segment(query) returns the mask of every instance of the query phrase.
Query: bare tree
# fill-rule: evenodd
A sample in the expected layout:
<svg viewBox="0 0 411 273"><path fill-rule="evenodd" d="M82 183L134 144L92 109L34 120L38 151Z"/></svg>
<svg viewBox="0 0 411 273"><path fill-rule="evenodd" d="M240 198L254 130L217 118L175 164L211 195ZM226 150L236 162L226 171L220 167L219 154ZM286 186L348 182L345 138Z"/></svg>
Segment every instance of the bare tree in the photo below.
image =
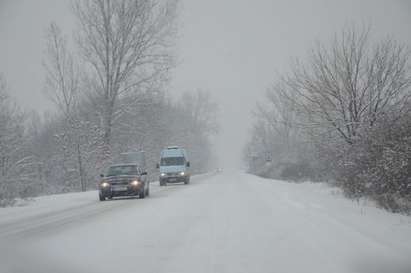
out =
<svg viewBox="0 0 411 273"><path fill-rule="evenodd" d="M342 32L340 36L336 37L332 45L329 49L320 44L314 49L306 65L297 62L290 75L282 79L282 88L277 90L281 95L288 98L299 112L305 119L304 126L322 132L333 133L351 145L359 135L362 128L372 126L384 115L390 112L395 112L395 116L399 117L406 111L410 96L411 78L409 71L409 52L406 47L390 39L383 40L372 47L368 30L359 31L353 28Z"/></svg>
<svg viewBox="0 0 411 273"><path fill-rule="evenodd" d="M187 92L183 93L179 106L189 116L194 126L194 123L197 127L208 134L215 134L219 131L217 119L218 111L218 106L213 100L211 96L210 92L203 90L199 89L194 92Z"/></svg>
<svg viewBox="0 0 411 273"><path fill-rule="evenodd" d="M248 165L251 172L264 176L289 179L291 177L283 177L284 171L287 167L289 173L291 167L295 167L293 174L296 178L301 172L296 170L302 167L307 168L311 159L309 138L300 127L300 121L293 103L289 98L283 96L277 91L284 87L279 83L268 89L263 101L257 104L256 108L253 113L254 121L251 131L251 137L246 147L244 158Z"/></svg>
<svg viewBox="0 0 411 273"><path fill-rule="evenodd" d="M292 174L306 165L307 174L312 177L324 175L342 181L352 191L363 191L358 182L372 167L383 144L374 150L369 143L377 143L373 128L394 128L392 124L401 122L403 116L407 116L411 109L411 73L409 63L410 53L406 47L390 38L380 41L371 40L369 28L361 30L350 28L337 35L329 47L319 43L314 48L306 62L295 62L290 73L284 76L267 92L264 102L258 105L255 114L255 126L252 131L252 137L245 152L252 152L254 156L248 161L263 157L267 150L281 159L290 159L294 166L290 166L284 173ZM304 164L293 164L299 161ZM283 147L289 147L286 151Z"/></svg>
<svg viewBox="0 0 411 273"><path fill-rule="evenodd" d="M48 96L63 113L66 118L70 118L75 108L78 101L79 84L80 84L79 70L72 55L67 48L67 39L63 37L60 28L55 23L51 23L46 32L47 47L46 56L47 57L43 63L46 73L45 91Z"/></svg>
<svg viewBox="0 0 411 273"><path fill-rule="evenodd" d="M266 95L265 102L257 107L255 125L246 152L256 156L247 158L252 171L260 175L265 175L263 164L257 161L266 150L270 150L277 141L292 140L291 135L297 134L298 138L308 136L309 142L303 143L314 156L303 162L290 164L281 171L281 178L301 177L300 173L311 179L331 179L343 188L345 195L356 198L366 195L374 199L382 206L394 211L409 211L411 207L409 184L410 169L409 158L409 140L406 136L410 131L411 99L411 86L410 53L407 47L389 38L379 41L371 40L369 29L358 30L352 27L336 36L330 47L318 43L311 53L306 63L296 62L288 75L282 77ZM281 153L281 147L275 147L275 154ZM300 149L297 157L304 157ZM293 141L291 146L295 147L297 142Z"/></svg>
<svg viewBox="0 0 411 273"><path fill-rule="evenodd" d="M256 119L266 124L272 132L272 136L289 150L295 147L298 138L301 138L301 133L298 116L293 102L296 98L291 94L287 97L282 96L281 90L284 88L282 82L273 86L267 90L263 103L258 103L256 109L253 113Z"/></svg>
<svg viewBox="0 0 411 273"><path fill-rule="evenodd" d="M58 111L62 113L63 119L63 125L62 132L56 135L58 141L64 158L63 163L64 176L68 177L71 171L70 162L76 162L78 175L83 192L86 188L84 179L83 164L83 156L80 148L82 140L83 130L82 121L78 116L78 109L80 101L80 70L73 57L67 47L67 39L63 37L60 29L55 23L51 23L46 32L47 44L46 58L43 64L47 72L45 90L50 99L55 103Z"/></svg>
<svg viewBox="0 0 411 273"><path fill-rule="evenodd" d="M90 65L88 69L90 86L94 94L93 98L98 101L103 137L102 155L104 160L110 157L113 124L121 111L121 107L119 98L133 94L138 98L138 94L148 87L152 87L154 81L162 78L170 67L172 61L170 50L174 27L173 23L176 10L176 1L142 0L121 0L117 1L105 0L89 0L87 1L79 1L74 4L74 10L79 21L80 31L78 37L78 44L81 49L82 55L86 63Z"/></svg>

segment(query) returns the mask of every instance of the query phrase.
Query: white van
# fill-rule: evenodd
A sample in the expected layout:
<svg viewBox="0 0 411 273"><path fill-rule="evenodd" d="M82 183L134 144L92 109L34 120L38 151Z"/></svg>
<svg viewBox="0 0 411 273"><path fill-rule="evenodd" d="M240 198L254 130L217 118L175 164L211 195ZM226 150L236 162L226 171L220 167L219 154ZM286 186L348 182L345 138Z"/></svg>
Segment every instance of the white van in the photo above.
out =
<svg viewBox="0 0 411 273"><path fill-rule="evenodd" d="M157 164L157 168L159 168L160 172L159 182L161 187L168 183L172 183L183 182L186 184L188 184L190 180L190 173L189 171L190 163L188 160L186 150L175 146L173 146L162 150L160 156L160 163Z"/></svg>

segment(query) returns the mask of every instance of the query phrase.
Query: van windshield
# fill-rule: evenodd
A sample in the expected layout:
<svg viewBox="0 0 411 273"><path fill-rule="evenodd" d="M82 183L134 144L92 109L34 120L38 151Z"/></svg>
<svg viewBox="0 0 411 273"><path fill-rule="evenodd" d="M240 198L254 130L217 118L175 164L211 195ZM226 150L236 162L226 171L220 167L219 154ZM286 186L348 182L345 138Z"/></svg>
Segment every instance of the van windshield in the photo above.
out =
<svg viewBox="0 0 411 273"><path fill-rule="evenodd" d="M185 163L185 158L183 157L163 157L165 158L161 158L160 166L173 166L184 165Z"/></svg>

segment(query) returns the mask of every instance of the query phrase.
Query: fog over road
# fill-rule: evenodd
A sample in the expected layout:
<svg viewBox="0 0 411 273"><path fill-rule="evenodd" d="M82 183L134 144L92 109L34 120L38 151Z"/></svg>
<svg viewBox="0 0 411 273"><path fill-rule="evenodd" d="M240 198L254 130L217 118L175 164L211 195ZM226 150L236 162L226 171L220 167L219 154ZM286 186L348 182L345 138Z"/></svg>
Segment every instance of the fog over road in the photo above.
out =
<svg viewBox="0 0 411 273"><path fill-rule="evenodd" d="M402 273L411 272L411 218L386 212L369 205L361 204L345 199L337 190L323 184L304 183L300 184L263 179L240 172L226 172L193 177L190 185L171 185L160 188L156 182L151 185L151 196L144 200L126 199L98 202L96 192L77 193L42 197L27 206L0 209L0 272L6 272L176 272L230 272L234 273L269 272L334 272L385 272Z"/></svg>

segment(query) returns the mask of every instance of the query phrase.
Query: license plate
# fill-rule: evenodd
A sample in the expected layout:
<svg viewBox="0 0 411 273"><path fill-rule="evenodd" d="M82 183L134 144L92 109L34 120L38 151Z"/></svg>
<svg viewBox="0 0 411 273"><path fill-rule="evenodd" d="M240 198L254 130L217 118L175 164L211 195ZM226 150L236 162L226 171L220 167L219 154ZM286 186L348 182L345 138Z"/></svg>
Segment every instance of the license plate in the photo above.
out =
<svg viewBox="0 0 411 273"><path fill-rule="evenodd" d="M169 178L170 183L171 182L174 182L178 179L174 178Z"/></svg>
<svg viewBox="0 0 411 273"><path fill-rule="evenodd" d="M114 191L126 191L127 190L127 186L113 186L112 189Z"/></svg>

